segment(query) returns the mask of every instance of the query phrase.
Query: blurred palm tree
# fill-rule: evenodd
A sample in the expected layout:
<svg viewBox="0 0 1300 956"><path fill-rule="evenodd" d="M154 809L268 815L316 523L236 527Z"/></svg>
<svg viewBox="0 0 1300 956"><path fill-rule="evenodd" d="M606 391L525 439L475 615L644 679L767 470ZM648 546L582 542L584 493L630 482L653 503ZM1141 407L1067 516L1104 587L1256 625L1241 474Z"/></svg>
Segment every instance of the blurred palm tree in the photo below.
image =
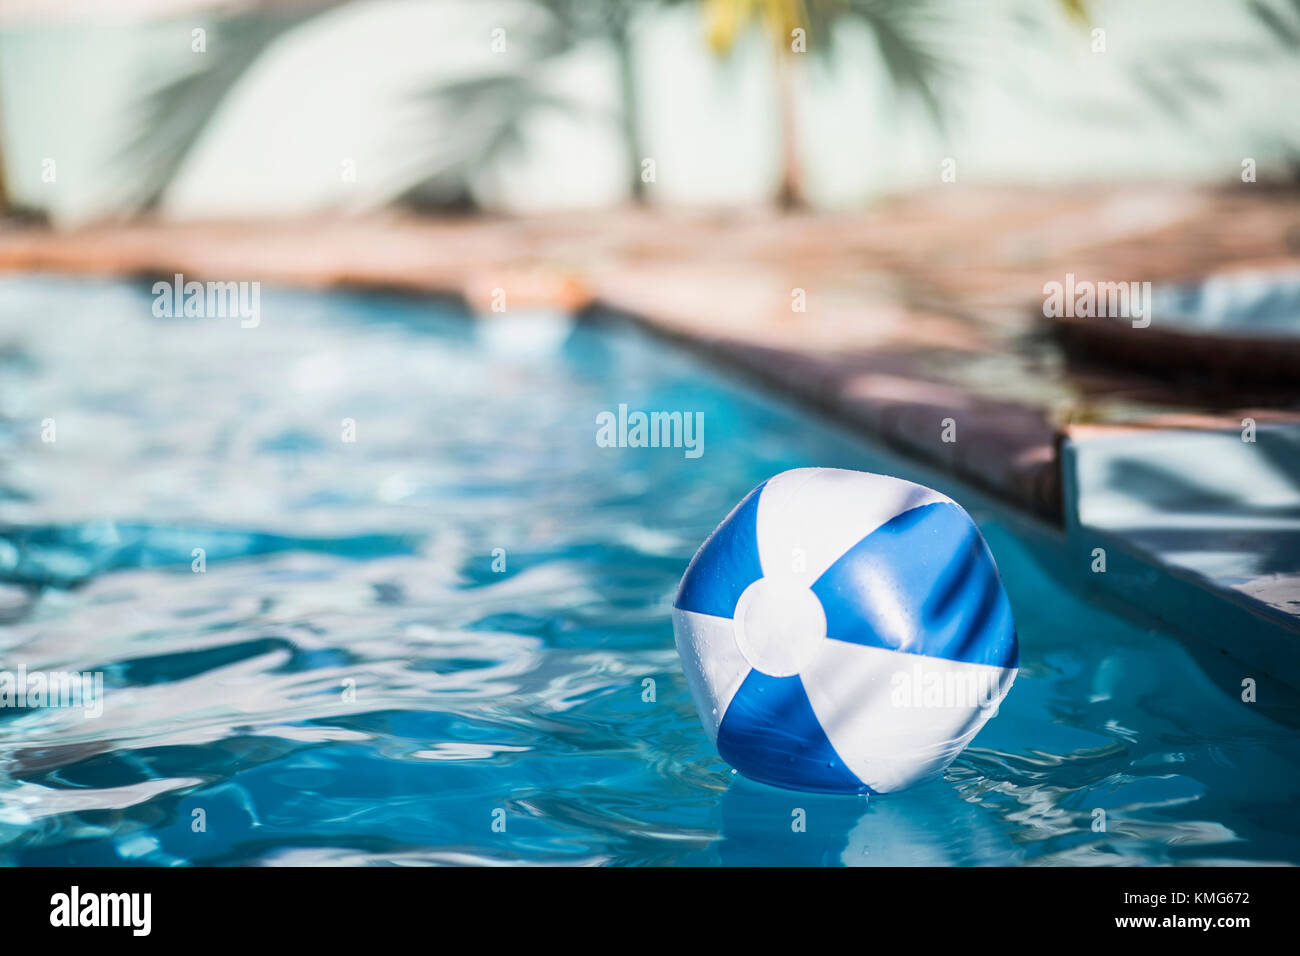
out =
<svg viewBox="0 0 1300 956"><path fill-rule="evenodd" d="M646 157L642 132L640 101L634 46L633 30L641 13L648 8L673 4L683 0L537 0L562 23L572 39L593 38L608 43L615 59L618 83L620 133L625 146L628 164L627 181L633 201L639 204L646 200L646 184L642 177L641 163Z"/></svg>
<svg viewBox="0 0 1300 956"><path fill-rule="evenodd" d="M207 48L202 54L184 57L184 67L178 69L171 60L151 61L141 79L139 96L128 109L126 136L110 160L117 195L111 197L111 207L128 214L154 210L202 134L239 80L278 38L324 12L342 4L346 0L310 0L273 6L265 0L257 6L215 16L207 30Z"/></svg>
<svg viewBox="0 0 1300 956"><path fill-rule="evenodd" d="M885 68L898 91L917 97L936 124L945 121L940 88L952 65L941 55L935 41L943 24L936 5L928 0L702 0L706 13L708 42L717 55L729 55L741 34L755 24L761 27L772 43L777 73L777 110L781 156L778 204L787 209L804 206L806 199L797 144L795 99L800 57L806 53L823 62L833 57L836 26L853 20L865 26L875 38Z"/></svg>
<svg viewBox="0 0 1300 956"><path fill-rule="evenodd" d="M526 117L543 108L576 109L576 104L546 92L538 80L541 67L592 30L587 20L566 7L600 7L575 0L570 4L554 5L549 15L521 18L511 26L511 56L501 67L454 79L442 78L415 91L416 120L402 136L399 160L389 172L388 191L392 202L418 208L458 210L476 206L469 188L469 176L522 144L520 129ZM192 57L154 62L140 82L141 92L129 109L128 132L112 158L114 193L108 205L129 216L156 208L195 145L237 83L277 40L330 10L359 0L302 0L274 4L265 0L260 5L215 17L209 30L206 53ZM621 8L634 0L610 0Z"/></svg>
<svg viewBox="0 0 1300 956"><path fill-rule="evenodd" d="M805 29L810 51L821 61L831 58L834 21L857 18L875 33L887 69L900 88L918 94L936 120L942 114L936 87L944 62L925 42L926 33L938 25L931 0L600 0L537 0L563 22L572 38L594 37L609 43L617 64L621 130L628 160L627 180L633 200L639 203L646 199L646 185L642 177L642 164L647 152L644 146L633 31L640 14L651 8L697 3L703 8L709 45L722 56L730 52L740 34L756 21L763 25L776 46L777 92L781 134L782 172L779 200L784 208L803 203L803 192L794 132L795 63L790 46L792 30Z"/></svg>
<svg viewBox="0 0 1300 956"><path fill-rule="evenodd" d="M0 111L0 225L22 225L43 224L47 218L44 211L25 204L14 202L7 181L7 155L4 148L4 132L3 113Z"/></svg>
<svg viewBox="0 0 1300 956"><path fill-rule="evenodd" d="M620 104L619 124L628 159L627 182L634 200L646 198L641 163L645 157L633 29L642 13L651 8L697 2L702 8L709 45L720 55L729 55L745 30L761 27L774 47L780 158L779 203L788 209L806 202L796 135L796 90L802 57L796 50L796 30L813 61L831 60L839 26L854 22L866 27L877 44L885 71L899 91L919 101L928 115L942 127L945 120L944 89L954 70L943 41L952 38L940 0L531 0L547 17L526 21L516 55L502 68L439 82L417 92L416 103L424 112L414 125L413 143L404 143L392 193L394 202L440 207L472 205L467 184L471 172L522 142L520 127L527 116L540 109L573 109L573 104L542 89L538 77L546 63L584 39L607 41L616 58ZM127 215L155 208L235 85L278 39L331 9L356 0L261 0L259 5L213 16L205 55L147 62L138 98L129 111L125 137L113 157L112 207ZM1247 5L1266 29L1292 50L1300 43L1300 0L1249 0ZM1089 22L1086 0L1057 0L1057 7L1080 26ZM1157 90L1161 98L1184 98L1197 85L1184 81L1174 90ZM9 206L0 145L0 212Z"/></svg>
<svg viewBox="0 0 1300 956"><path fill-rule="evenodd" d="M7 214L10 206L6 182L6 169L5 158L3 148L3 139L2 130L0 130L0 219L4 218Z"/></svg>
<svg viewBox="0 0 1300 956"><path fill-rule="evenodd" d="M548 65L591 31L560 4L539 2L527 14L513 21L509 31L511 56L497 66L454 78L438 77L417 89L412 101L419 119L400 130L399 160L389 174L395 188L392 199L403 206L419 209L470 211L477 206L470 188L472 176L525 147L523 129L527 119L547 110L572 114L588 111L579 102L547 90L544 72Z"/></svg>

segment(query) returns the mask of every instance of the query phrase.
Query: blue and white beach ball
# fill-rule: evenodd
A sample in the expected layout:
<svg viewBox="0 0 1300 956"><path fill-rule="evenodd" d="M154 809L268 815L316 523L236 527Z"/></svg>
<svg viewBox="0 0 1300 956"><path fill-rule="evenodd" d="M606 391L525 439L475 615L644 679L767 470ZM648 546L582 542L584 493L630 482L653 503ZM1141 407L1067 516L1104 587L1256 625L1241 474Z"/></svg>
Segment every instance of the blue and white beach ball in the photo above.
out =
<svg viewBox="0 0 1300 956"><path fill-rule="evenodd" d="M1009 604L990 551L969 515L951 499L926 487L888 476L837 469L805 468L780 473L749 493L702 545L684 575L674 605L674 630L687 681L705 727L725 760L751 779L793 789L843 793L879 793L899 789L941 772L973 738L1007 693L1018 669L1018 644Z"/></svg>

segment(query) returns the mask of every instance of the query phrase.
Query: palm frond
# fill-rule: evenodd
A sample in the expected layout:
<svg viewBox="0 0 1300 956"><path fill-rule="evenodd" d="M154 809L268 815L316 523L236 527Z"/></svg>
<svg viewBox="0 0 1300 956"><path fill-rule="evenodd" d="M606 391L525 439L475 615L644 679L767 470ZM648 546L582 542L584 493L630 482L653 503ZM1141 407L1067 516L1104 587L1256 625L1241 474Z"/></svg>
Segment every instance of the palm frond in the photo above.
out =
<svg viewBox="0 0 1300 956"><path fill-rule="evenodd" d="M552 4L544 4L552 16L522 24L510 32L515 44L514 69L486 72L452 80L441 80L417 89L407 104L416 114L402 129L420 131L401 145L402 163L392 171L392 182L399 184L393 200L400 204L424 206L432 195L434 205L465 205L472 174L523 146L522 128L527 119L546 109L572 113L586 109L571 99L548 92L540 74L549 61L567 50L583 35L582 25L569 17L556 14Z"/></svg>
<svg viewBox="0 0 1300 956"><path fill-rule="evenodd" d="M894 85L901 93L914 95L938 124L945 120L941 88L953 71L953 63L941 53L937 41L944 25L933 4L919 0L850 0L846 5L846 14L863 22L873 34L879 49L885 69Z"/></svg>
<svg viewBox="0 0 1300 956"><path fill-rule="evenodd" d="M142 92L128 108L125 137L109 159L115 191L113 206L131 214L155 207L231 90L276 39L343 0L320 0L318 4L278 10L261 9L225 15L208 27L207 50L171 60L162 68L152 61L139 85ZM189 23L176 27L188 33Z"/></svg>
<svg viewBox="0 0 1300 956"><path fill-rule="evenodd" d="M1262 0L1251 0L1248 6L1253 15L1275 37L1285 46L1293 49L1300 48L1300 0L1290 0L1289 4L1273 5Z"/></svg>

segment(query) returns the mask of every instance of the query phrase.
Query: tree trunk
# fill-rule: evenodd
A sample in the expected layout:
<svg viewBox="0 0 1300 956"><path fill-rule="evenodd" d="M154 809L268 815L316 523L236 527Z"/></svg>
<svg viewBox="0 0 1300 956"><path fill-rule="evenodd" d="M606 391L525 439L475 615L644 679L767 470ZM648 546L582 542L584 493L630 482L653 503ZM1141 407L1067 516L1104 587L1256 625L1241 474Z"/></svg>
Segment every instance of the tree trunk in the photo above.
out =
<svg viewBox="0 0 1300 956"><path fill-rule="evenodd" d="M631 197L636 204L644 204L647 199L646 183L642 179L642 161L647 158L644 154L640 135L639 122L638 94L629 22L624 21L614 32L613 42L618 66L622 114L621 118L623 138L628 151Z"/></svg>
<svg viewBox="0 0 1300 956"><path fill-rule="evenodd" d="M780 181L777 202L780 209L788 212L806 207L806 199L803 192L802 169L799 157L795 101L796 95L797 65L793 55L787 53L778 45L775 54L776 58L778 113L778 134L780 142L781 166Z"/></svg>
<svg viewBox="0 0 1300 956"><path fill-rule="evenodd" d="M9 212L10 204L7 189L7 170L3 143L4 137L3 116L0 114L0 218L4 218Z"/></svg>

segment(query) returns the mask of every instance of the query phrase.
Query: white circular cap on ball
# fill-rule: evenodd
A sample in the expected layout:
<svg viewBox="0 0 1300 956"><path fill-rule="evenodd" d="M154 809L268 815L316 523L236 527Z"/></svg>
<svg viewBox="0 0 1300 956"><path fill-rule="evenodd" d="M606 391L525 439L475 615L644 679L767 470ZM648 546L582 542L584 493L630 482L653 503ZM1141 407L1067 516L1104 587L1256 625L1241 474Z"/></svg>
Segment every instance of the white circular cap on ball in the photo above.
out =
<svg viewBox="0 0 1300 956"><path fill-rule="evenodd" d="M734 619L736 641L741 653L754 669L774 677L794 676L813 661L826 638L827 622L821 602L805 583L792 579L763 577L749 585L739 598Z"/></svg>

